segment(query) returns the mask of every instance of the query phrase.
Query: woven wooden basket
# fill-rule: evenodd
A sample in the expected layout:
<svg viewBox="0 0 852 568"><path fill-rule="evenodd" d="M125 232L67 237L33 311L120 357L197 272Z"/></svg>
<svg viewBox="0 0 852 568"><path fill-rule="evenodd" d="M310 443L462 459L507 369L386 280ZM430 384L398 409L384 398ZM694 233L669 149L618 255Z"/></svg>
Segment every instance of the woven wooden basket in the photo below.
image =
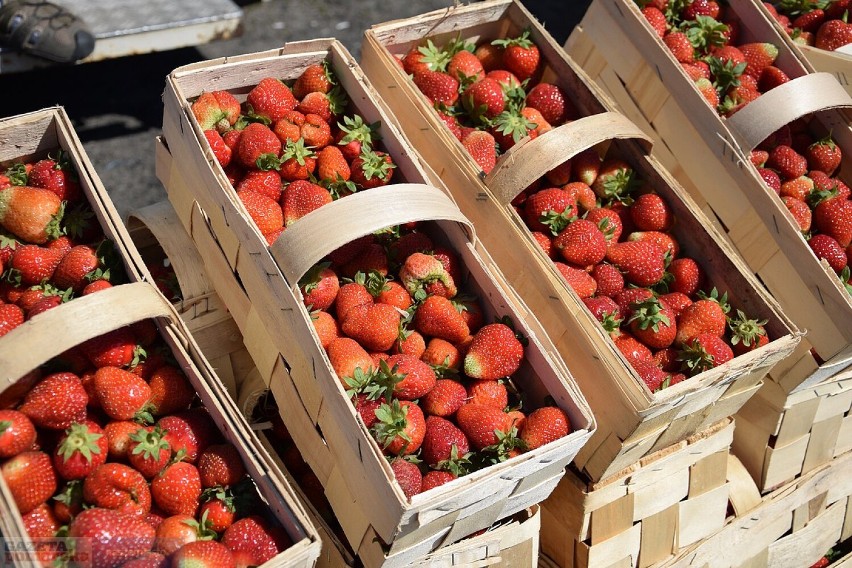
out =
<svg viewBox="0 0 852 568"><path fill-rule="evenodd" d="M610 110L615 107L565 53L555 48L553 40L518 1L484 2L437 11L413 18L376 25L366 32L362 50L364 68L412 144L444 182L466 216L475 223L479 235L512 285L544 325L593 408L599 430L574 463L595 481L613 475L647 454L670 445L708 427L735 412L754 393L766 372L790 353L799 337L756 281L672 177L649 154L650 140L637 128ZM706 260L708 272L740 302L776 324L768 351L735 361L655 394L649 391L540 248L510 204L513 198L543 173L582 150L596 145L619 154L675 208L679 226L677 235L686 253ZM397 63L397 58L428 37L437 44L457 36L470 41L515 35L528 27L531 39L539 46L545 66L542 79L553 81L570 95L576 106L585 117L535 138L522 140L501 157L492 172L485 176Z"/></svg>
<svg viewBox="0 0 852 568"><path fill-rule="evenodd" d="M165 96L164 138L169 151L162 150L158 173L179 216L207 262L208 254L198 233L208 226L232 273L237 275L251 304L232 307L230 296L217 289L231 312L244 308L244 339L260 372L282 406L282 417L321 482L353 549L378 537L388 545L390 554L416 546L433 550L542 500L552 490L567 465L594 430L594 422L569 373L549 355L546 336L498 282L500 276L469 228L463 230L463 217L443 192L420 185L429 177L414 159L415 155L377 107L375 95L342 45L332 39L289 44L280 50L200 63L175 70L168 79ZM395 481L389 465L352 408L316 339L308 314L303 308L297 282L306 269L336 246L375 229L417 219L445 219L436 225L442 237L452 243L464 260L476 291L487 304L488 315L511 314L531 340L522 388L529 389L534 401L549 393L570 417L577 431L557 442L465 477L408 501ZM316 220L335 214L344 219L362 209L376 216L356 232L341 226L340 232L330 234L326 227L309 222L308 216L289 228L271 249L259 234L213 156L189 108L189 100L205 90L228 89L240 94L266 76L294 79L306 65L327 59L360 115L368 122L382 121L383 143L398 165L396 176L410 183L353 195L311 213ZM372 204L371 192L385 194L389 198ZM325 213L342 207L346 213Z"/></svg>
<svg viewBox="0 0 852 568"><path fill-rule="evenodd" d="M663 43L657 38L632 0L596 0L566 42L566 50L618 103L619 109L655 140L654 153L691 194L714 224L721 229L793 322L808 333L794 353L770 372L770 377L788 392L807 388L842 372L852 366L852 299L831 269L813 254L785 206L765 184L746 156L773 131L801 116L815 112L820 138L830 131L846 155L852 151L852 130L844 108L852 103L842 86L827 73L809 73L810 67L798 59L766 17L749 2L732 3L726 8L741 22L743 41L767 41L779 47L777 64L794 80L761 96L728 119L720 118L702 97ZM852 177L852 161L845 159L839 177L849 182ZM624 37L624 44L606 41L612 36Z"/></svg>

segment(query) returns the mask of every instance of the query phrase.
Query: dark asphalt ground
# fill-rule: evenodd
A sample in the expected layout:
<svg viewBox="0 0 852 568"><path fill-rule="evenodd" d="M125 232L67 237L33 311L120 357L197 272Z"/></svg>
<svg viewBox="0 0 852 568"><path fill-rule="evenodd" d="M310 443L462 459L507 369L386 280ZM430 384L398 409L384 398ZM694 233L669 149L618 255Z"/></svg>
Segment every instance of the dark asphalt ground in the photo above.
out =
<svg viewBox="0 0 852 568"><path fill-rule="evenodd" d="M236 38L212 42L198 47L132 56L99 62L0 75L0 98L4 117L61 104L71 118L88 155L123 218L133 209L165 199L166 195L154 173L154 140L162 128L162 95L166 76L177 67L201 60L273 49L289 41L336 36L358 60L364 30L377 23L408 17L453 5L453 0L273 0L262 2L238 1L244 12L242 35ZM524 3L561 45L575 24L579 23L589 3L585 0L529 0Z"/></svg>

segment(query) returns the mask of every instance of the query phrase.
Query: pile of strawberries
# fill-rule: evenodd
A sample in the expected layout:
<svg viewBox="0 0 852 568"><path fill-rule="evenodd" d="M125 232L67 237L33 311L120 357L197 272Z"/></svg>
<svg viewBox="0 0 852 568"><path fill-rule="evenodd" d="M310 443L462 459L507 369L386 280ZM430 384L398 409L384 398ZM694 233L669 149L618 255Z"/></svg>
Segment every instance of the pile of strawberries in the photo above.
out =
<svg viewBox="0 0 852 568"><path fill-rule="evenodd" d="M672 229L677 224L669 204L642 180L629 164L615 156L600 157L595 149L589 149L577 155L543 176L514 200L513 205L533 236L564 278L607 332L626 359L653 392L730 361L737 355L764 345L769 341L763 322L752 319L740 310L731 311L726 294L719 294L699 262L681 254L680 245Z"/></svg>
<svg viewBox="0 0 852 568"><path fill-rule="evenodd" d="M382 186L390 182L396 165L388 154L376 148L378 124L366 124L358 114L346 113L348 98L338 85L333 73L325 62L308 66L291 87L273 77L263 78L248 94L243 105L228 91L204 92L190 105L217 159L257 227L270 244L291 224L315 209L338 198L358 191Z"/></svg>
<svg viewBox="0 0 852 568"><path fill-rule="evenodd" d="M74 560L76 554L90 554L95 566L114 566L156 566L197 561L199 566L250 566L262 564L292 544L284 530L262 515L264 507L236 448L222 437L216 424L197 399L195 391L159 334L153 320L144 320L80 344L19 381L12 389L6 391L0 413L0 469L32 539L72 536L83 550L44 550L42 561Z"/></svg>
<svg viewBox="0 0 852 568"><path fill-rule="evenodd" d="M798 225L812 250L819 259L824 259L839 276L848 291L852 294L852 207L850 189L838 175L843 156L841 149L829 135L819 139L812 135L806 119L800 119L784 127L762 142L750 155L750 159L767 185L778 194Z"/></svg>
<svg viewBox="0 0 852 568"><path fill-rule="evenodd" d="M412 76L413 82L434 107L438 115L485 173L492 170L498 157L525 136L535 137L579 116L568 95L558 85L540 81L543 65L538 47L530 39L527 30L522 35L475 44L458 39L438 48L430 39L425 46L415 46L398 61L405 72Z"/></svg>
<svg viewBox="0 0 852 568"><path fill-rule="evenodd" d="M849 0L775 0L762 3L773 17L795 42L825 50L833 51L852 42L852 26L848 23Z"/></svg>
<svg viewBox="0 0 852 568"><path fill-rule="evenodd" d="M773 65L778 55L778 46L765 42L740 43L740 21L726 16L726 8L713 0L636 0L644 16L711 106L721 115L729 116L765 92L788 81L789 77L779 68Z"/></svg>

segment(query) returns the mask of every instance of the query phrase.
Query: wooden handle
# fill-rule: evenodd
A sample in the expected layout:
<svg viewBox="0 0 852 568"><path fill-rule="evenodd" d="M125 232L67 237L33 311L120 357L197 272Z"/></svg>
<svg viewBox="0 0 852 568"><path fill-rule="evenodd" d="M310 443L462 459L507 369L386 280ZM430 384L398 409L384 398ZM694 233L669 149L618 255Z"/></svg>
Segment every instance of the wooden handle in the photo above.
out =
<svg viewBox="0 0 852 568"><path fill-rule="evenodd" d="M838 108L852 108L852 99L843 87L831 73L814 73L799 77L766 92L730 117L725 122L742 151L747 153L754 149L770 135L785 125L813 112Z"/></svg>
<svg viewBox="0 0 852 568"><path fill-rule="evenodd" d="M128 228L133 229L135 225L142 225L151 233L168 258L174 270L184 299L189 301L209 294L214 289L207 277L202 258L183 227L170 201L163 201L132 211L128 218Z"/></svg>
<svg viewBox="0 0 852 568"><path fill-rule="evenodd" d="M424 184L394 184L357 193L323 206L313 211L286 229L271 247L272 255L289 284L294 287L306 272L329 253L358 238L391 226L417 221L432 220L450 220L465 224L469 229L471 240L476 240L472 223L463 216L455 204L446 194L435 188Z"/></svg>
<svg viewBox="0 0 852 568"><path fill-rule="evenodd" d="M602 142L613 139L637 139L646 145L646 149L650 152L652 140L640 129L620 113L605 112L576 120L558 127L535 138L525 138L518 142L503 155L484 181L500 204L507 205L524 189L544 174L577 154Z"/></svg>
<svg viewBox="0 0 852 568"><path fill-rule="evenodd" d="M144 319L161 316L176 321L180 320L173 308L152 284L145 282L117 286L82 297L37 315L11 331L0 339L0 392L26 374L54 357L87 340Z"/></svg>

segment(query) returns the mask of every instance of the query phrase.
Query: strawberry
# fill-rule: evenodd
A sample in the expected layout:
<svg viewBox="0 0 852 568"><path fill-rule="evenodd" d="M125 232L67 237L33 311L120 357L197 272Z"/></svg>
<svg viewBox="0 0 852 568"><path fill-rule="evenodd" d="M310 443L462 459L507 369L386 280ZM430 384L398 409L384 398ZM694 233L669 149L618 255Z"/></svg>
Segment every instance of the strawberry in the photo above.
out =
<svg viewBox="0 0 852 568"><path fill-rule="evenodd" d="M230 164L233 154L233 150L227 145L219 132L215 130L212 129L204 131L204 136L208 143L214 156L219 164L224 169Z"/></svg>
<svg viewBox="0 0 852 568"><path fill-rule="evenodd" d="M163 365L152 371L148 379L148 383L151 390L151 395L148 403L151 413L155 416L161 416L183 410L190 406L196 395L195 390L184 373L177 367L170 365Z"/></svg>
<svg viewBox="0 0 852 568"><path fill-rule="evenodd" d="M847 247L852 241L852 200L839 198L825 200L813 209L813 222L819 232L834 238L839 244L843 248Z"/></svg>
<svg viewBox="0 0 852 568"><path fill-rule="evenodd" d="M578 114L576 109L570 99L560 87L551 83L541 82L532 87L527 95L525 104L529 107L533 108L539 111L547 122L555 127L569 120L577 118Z"/></svg>
<svg viewBox="0 0 852 568"><path fill-rule="evenodd" d="M419 72L414 75L413 80L415 84L426 97L434 104L443 104L447 106L451 106L455 105L459 97L459 84L458 80L446 73L438 71L425 70Z"/></svg>
<svg viewBox="0 0 852 568"><path fill-rule="evenodd" d="M26 514L48 500L57 489L57 478L49 455L39 451L25 451L4 462L0 468L0 472L17 507L21 514Z"/></svg>
<svg viewBox="0 0 852 568"><path fill-rule="evenodd" d="M210 92L205 91L191 104L191 111L203 130L215 129L221 132L228 130L235 124L241 113L240 103L233 95L226 91L218 90Z"/></svg>
<svg viewBox="0 0 852 568"><path fill-rule="evenodd" d="M458 344L471 334L469 327L461 315L450 300L441 296L428 296L417 309L414 316L414 327L422 334L427 337L437 337L446 340L451 343Z"/></svg>
<svg viewBox="0 0 852 568"><path fill-rule="evenodd" d="M378 130L379 126L378 122L368 124L364 122L362 117L356 114L352 116L343 116L343 123L338 122L337 125L339 129L334 138L335 142L340 148L345 158L350 162L360 155L365 146L371 148L380 137Z"/></svg>
<svg viewBox="0 0 852 568"><path fill-rule="evenodd" d="M129 443L127 449L127 458L131 466L141 473L145 478L150 480L162 471L168 464L172 457L172 450L165 438L165 431L160 427L145 427L137 429L134 433L129 435Z"/></svg>
<svg viewBox="0 0 852 568"><path fill-rule="evenodd" d="M399 485L407 499L409 499L422 491L422 484L423 476L418 466L414 463L403 458L395 458L390 462L390 466L396 481Z"/></svg>
<svg viewBox="0 0 852 568"><path fill-rule="evenodd" d="M437 381L436 374L429 365L410 355L404 354L390 355L387 360L382 362L381 369L383 376L380 380L387 381L392 385L393 396L402 400L416 400L428 394L434 387Z"/></svg>
<svg viewBox="0 0 852 568"><path fill-rule="evenodd" d="M321 63L311 64L307 66L293 84L292 93L296 99L302 100L309 92L315 92L328 93L331 89L335 82L327 60L323 60Z"/></svg>
<svg viewBox="0 0 852 568"><path fill-rule="evenodd" d="M53 454L54 467L58 475L65 480L83 479L92 471L106 461L108 452L108 442L101 427L90 420L83 421L85 422L72 424L60 439Z"/></svg>
<svg viewBox="0 0 852 568"><path fill-rule="evenodd" d="M429 416L426 421L426 428L422 448L422 457L426 464L432 467L437 467L441 469L450 469L441 463L455 461L457 465L459 460L464 458L470 451L470 444L465 434L457 426L447 419L436 416Z"/></svg>
<svg viewBox="0 0 852 568"><path fill-rule="evenodd" d="M320 310L328 310L334 302L340 287L336 273L331 269L327 263L322 263L316 265L303 276L298 283L303 296L303 302L309 309Z"/></svg>
<svg viewBox="0 0 852 568"><path fill-rule="evenodd" d="M230 486L235 485L242 480L246 473L244 464L237 448L231 443L209 445L199 456L198 467L202 487L207 488L218 486Z"/></svg>
<svg viewBox="0 0 852 568"><path fill-rule="evenodd" d="M1 337L24 322L24 313L21 308L14 304L0 304L0 337Z"/></svg>
<svg viewBox="0 0 852 568"><path fill-rule="evenodd" d="M677 329L677 325L674 312L665 304L661 302L656 298L651 298L642 302L631 304L631 314L627 321L634 337L652 349L662 349L668 347L674 342Z"/></svg>
<svg viewBox="0 0 852 568"><path fill-rule="evenodd" d="M649 193L638 196L632 205L629 210L632 221L638 230L643 231L667 231L671 226L673 222L673 216L670 208L666 202L658 195L653 193Z"/></svg>
<svg viewBox="0 0 852 568"><path fill-rule="evenodd" d="M307 94L300 100L296 109L306 115L313 114L320 116L325 122L330 123L339 115L342 114L348 103L348 99L339 86L334 86L326 93L316 91Z"/></svg>
<svg viewBox="0 0 852 568"><path fill-rule="evenodd" d="M447 127L456 139L457 138L461 143L462 138L462 134L460 124L458 120L455 116L442 112L438 111L437 113L439 118Z"/></svg>
<svg viewBox="0 0 852 568"><path fill-rule="evenodd" d="M841 19L833 19L826 22L820 26L816 33L814 40L814 46L819 49L833 51L852 42L852 26Z"/></svg>
<svg viewBox="0 0 852 568"><path fill-rule="evenodd" d="M123 367L129 366L133 361L136 348L136 339L129 328L120 328L106 334L93 338L83 343L78 347L95 367L102 367L106 366Z"/></svg>
<svg viewBox="0 0 852 568"><path fill-rule="evenodd" d="M783 197L792 197L801 201L806 201L814 190L814 181L808 177L803 175L797 178L787 180L781 183L779 195Z"/></svg>
<svg viewBox="0 0 852 568"><path fill-rule="evenodd" d="M474 130L463 136L462 144L466 150L482 171L488 174L493 169L496 164L496 157L497 153L496 142L492 134L484 131Z"/></svg>
<svg viewBox="0 0 852 568"><path fill-rule="evenodd" d="M151 480L151 494L158 507L170 515L184 514L189 515L194 515L198 506L198 501L202 491L201 481L198 469L190 463L181 461L168 466Z"/></svg>
<svg viewBox="0 0 852 568"><path fill-rule="evenodd" d="M506 38L493 41L492 44L503 48L502 59L502 63L503 67L514 74L521 81L529 79L536 75L539 69L540 57L540 53L538 48L529 38L529 30L525 30L520 36L513 38Z"/></svg>
<svg viewBox="0 0 852 568"><path fill-rule="evenodd" d="M464 371L467 376L478 379L495 379L510 376L519 368L524 356L524 346L516 336L514 330L504 323L494 323L482 327L474 336L464 360Z"/></svg>
<svg viewBox="0 0 852 568"><path fill-rule="evenodd" d="M351 174L349 165L342 152L337 146L325 146L319 153L317 157L317 174L320 180L330 182L349 180Z"/></svg>
<svg viewBox="0 0 852 568"><path fill-rule="evenodd" d="M608 159L601 164L596 180L590 185L598 197L611 201L623 201L628 199L630 193L632 193L638 184L634 170L624 161L617 159Z"/></svg>
<svg viewBox="0 0 852 568"><path fill-rule="evenodd" d="M431 338L420 359L434 368L439 375L451 374L460 368L461 358L459 351L453 344L443 339L437 338Z"/></svg>
<svg viewBox="0 0 852 568"><path fill-rule="evenodd" d="M665 16L661 10L653 6L646 6L641 8L641 12L656 34L661 38L664 36L668 28L668 23Z"/></svg>
<svg viewBox="0 0 852 568"><path fill-rule="evenodd" d="M781 144L771 150L767 161L766 166L777 171L782 179L794 179L803 176L807 173L808 166L807 159L798 153L788 145Z"/></svg>
<svg viewBox="0 0 852 568"><path fill-rule="evenodd" d="M611 207L593 207L588 210L585 219L596 224L606 238L608 245L618 242L624 229L624 222L616 209Z"/></svg>
<svg viewBox="0 0 852 568"><path fill-rule="evenodd" d="M467 384L468 402L475 402L493 406L498 409L503 410L508 407L508 391L505 385L501 381L495 380L474 380Z"/></svg>
<svg viewBox="0 0 852 568"><path fill-rule="evenodd" d="M300 180L291 182L285 189L282 198L283 218L283 222L285 226L295 222L312 211L324 205L332 202L332 195L324 188L311 182Z"/></svg>
<svg viewBox="0 0 852 568"><path fill-rule="evenodd" d="M467 393L465 387L457 381L452 379L438 379L432 389L421 399L420 403L423 411L430 415L444 417L452 416L465 402L467 397Z"/></svg>
<svg viewBox="0 0 852 568"><path fill-rule="evenodd" d="M386 281L380 292L375 298L376 303L381 303L390 305L402 310L407 310L412 305L413 301L412 297L402 285L395 281Z"/></svg>
<svg viewBox="0 0 852 568"><path fill-rule="evenodd" d="M400 269L399 276L400 282L411 296L415 298L422 297L431 284L436 283L442 284L437 289L440 295L450 299L457 294L457 287L452 277L438 258L431 255L415 252L407 257Z"/></svg>
<svg viewBox="0 0 852 568"><path fill-rule="evenodd" d="M578 296L581 299L592 297L596 293L597 283L585 270L574 268L558 261L553 264L568 285Z"/></svg>
<svg viewBox="0 0 852 568"><path fill-rule="evenodd" d="M236 186L238 195L245 192L254 192L265 196L276 202L280 199L283 190L281 176L275 169L270 170L251 170L246 172L244 176Z"/></svg>
<svg viewBox="0 0 852 568"><path fill-rule="evenodd" d="M320 310L315 310L310 313L311 320L319 340L321 346L327 350L331 342L335 339L341 336L341 331L337 322L332 315L327 312Z"/></svg>
<svg viewBox="0 0 852 568"><path fill-rule="evenodd" d="M64 430L70 427L74 422L80 422L85 419L86 408L88 397L79 377L71 373L60 372L49 375L36 384L26 395L23 402L18 410L27 416L37 427L55 430Z"/></svg>
<svg viewBox="0 0 852 568"><path fill-rule="evenodd" d="M184 449L184 461L195 464L201 452L218 439L218 429L209 414L204 407L193 407L193 408L160 418L157 423L166 431L166 439L171 447L174 455Z"/></svg>
<svg viewBox="0 0 852 568"><path fill-rule="evenodd" d="M279 120L283 117L284 113L295 109L299 103L289 88L279 80L271 77L265 77L247 94L246 105L250 107L253 114L267 119L272 122Z"/></svg>
<svg viewBox="0 0 852 568"><path fill-rule="evenodd" d="M388 261L386 249L378 242L366 245L361 251L357 257L339 267L339 273L346 278L355 279L359 273L365 275L370 275L377 280L384 280L388 273Z"/></svg>
<svg viewBox="0 0 852 568"><path fill-rule="evenodd" d="M470 85L464 92L461 97L462 104L467 111L474 120L478 120L482 117L492 119L498 116L505 108L506 102L502 85L494 79L490 78L482 78L482 79Z"/></svg>
<svg viewBox="0 0 852 568"><path fill-rule="evenodd" d="M668 272L671 276L671 281L667 283L668 290L672 292L678 292L690 296L695 295L704 283L704 272L694 259L686 257L674 259L668 267Z"/></svg>
<svg viewBox="0 0 852 568"><path fill-rule="evenodd" d="M75 202L81 198L82 192L77 175L64 152L60 152L60 156L55 160L50 158L41 160L35 163L29 173L28 182L29 186L47 189L53 192L63 201Z"/></svg>
<svg viewBox="0 0 852 568"><path fill-rule="evenodd" d="M112 421L104 426L104 433L108 443L108 456L111 461L126 461L128 449L131 443L130 435L136 432L140 427L138 423L130 421Z"/></svg>
<svg viewBox="0 0 852 568"><path fill-rule="evenodd" d="M79 293L89 282L88 277L100 266L100 260L95 250L91 247L84 245L77 245L65 254L57 266L52 277L53 284L62 290L70 288Z"/></svg>
<svg viewBox="0 0 852 568"><path fill-rule="evenodd" d="M217 535L208 528L205 523L199 523L193 516L182 514L166 517L156 528L156 539L153 547L155 551L169 556L181 549L184 545L194 542L215 538Z"/></svg>
<svg viewBox="0 0 852 568"><path fill-rule="evenodd" d="M221 541L238 559L239 565L252 566L259 566L267 562L292 545L292 541L287 534L281 527L272 525L257 515L252 515L237 521L226 530L222 537Z"/></svg>
<svg viewBox="0 0 852 568"><path fill-rule="evenodd" d="M360 189L369 189L382 186L388 184L391 180L393 175L393 171L396 167L390 155L384 152L376 151L366 148L362 148L361 154L351 162L351 181L357 185Z"/></svg>
<svg viewBox="0 0 852 568"><path fill-rule="evenodd" d="M758 90L763 93L783 84L789 82L790 78L784 71L773 65L765 67L761 74L758 83Z"/></svg>
<svg viewBox="0 0 852 568"><path fill-rule="evenodd" d="M327 349L327 353L331 366L343 384L344 388L349 388L346 378L353 378L358 379L360 375L368 377L373 374L374 365L368 353L353 339L342 337L331 341Z"/></svg>
<svg viewBox="0 0 852 568"><path fill-rule="evenodd" d="M812 211L806 202L791 196L783 196L782 200L784 204L790 212L793 218L803 233L809 232L812 224Z"/></svg>
<svg viewBox="0 0 852 568"><path fill-rule="evenodd" d="M675 341L679 344L683 344L692 338L700 334L708 334L722 337L725 333L727 321L726 310L723 306L725 299L724 295L722 303L709 299L700 299L684 309L678 318L678 327Z"/></svg>
<svg viewBox="0 0 852 568"><path fill-rule="evenodd" d="M306 114L304 122L300 128L300 135L303 140L305 145L315 150L320 150L332 142L332 136L329 124L320 116L316 114Z"/></svg>
<svg viewBox="0 0 852 568"><path fill-rule="evenodd" d="M234 522L236 515L236 509L234 503L234 497L230 491L220 487L210 489L202 494L202 504L199 510L198 514L201 519L206 519L209 529L218 533L222 533Z"/></svg>
<svg viewBox="0 0 852 568"><path fill-rule="evenodd" d="M68 536L89 543L90 547L85 547L77 553L81 555L71 560L90 562L92 566L116 567L149 551L154 544L155 530L140 517L102 508L91 508L82 512L74 518L69 527Z"/></svg>
<svg viewBox="0 0 852 568"><path fill-rule="evenodd" d="M553 125L546 121L541 112L534 108L529 106L526 106L520 110L520 115L524 120L519 120L520 123L524 125L527 131L526 135L528 135L532 138L545 133L548 131L553 129Z"/></svg>
<svg viewBox="0 0 852 568"><path fill-rule="evenodd" d="M486 448L500 444L501 437L511 433L512 429L512 419L508 414L491 406L475 403L466 403L456 412L456 422L460 430L466 435L471 446L477 451L481 451Z"/></svg>
<svg viewBox="0 0 852 568"><path fill-rule="evenodd" d="M691 376L724 364L733 359L734 355L732 350L723 339L713 333L698 333L682 345L678 358L682 363L682 369Z"/></svg>
<svg viewBox="0 0 852 568"><path fill-rule="evenodd" d="M667 377L666 373L652 361L636 361L632 363L633 368L648 388L652 393L660 391Z"/></svg>
<svg viewBox="0 0 852 568"><path fill-rule="evenodd" d="M335 305L335 309L338 320L341 321L345 318L349 310L357 306L374 303L373 297L364 284L356 282L349 282L340 287L336 297Z"/></svg>
<svg viewBox="0 0 852 568"><path fill-rule="evenodd" d="M524 217L530 230L550 233L555 236L562 232L577 215L578 211L576 199L568 192L558 188L548 188L535 193L527 199L524 205Z"/></svg>
<svg viewBox="0 0 852 568"><path fill-rule="evenodd" d="M400 315L393 306L385 304L375 304L371 303L353 307L341 321L341 329L344 334L355 340L366 349L372 351L386 351L392 347L399 335Z"/></svg>
<svg viewBox="0 0 852 568"><path fill-rule="evenodd" d="M715 109L719 106L720 101L718 92L712 82L708 79L702 77L694 81L695 86L711 107Z"/></svg>
<svg viewBox="0 0 852 568"><path fill-rule="evenodd" d="M678 62L685 63L692 63L695 59L695 49L685 33L678 31L672 31L663 36L663 41Z"/></svg>
<svg viewBox="0 0 852 568"><path fill-rule="evenodd" d="M116 420L130 420L147 411L145 407L151 397L151 387L140 377L132 373L116 367L101 367L95 374L94 385L98 402L107 415Z"/></svg>
<svg viewBox="0 0 852 568"><path fill-rule="evenodd" d="M520 432L520 438L526 445L526 450L532 451L546 444L566 436L571 430L570 420L562 410L554 406L545 406L535 410L528 415Z"/></svg>
<svg viewBox="0 0 852 568"><path fill-rule="evenodd" d="M572 158L572 174L575 180L586 184L591 187L597 178L602 165L601 158L593 147L579 153Z"/></svg>
<svg viewBox="0 0 852 568"><path fill-rule="evenodd" d="M17 246L9 264L12 270L17 271L22 285L27 286L37 285L47 280L51 279L64 254L59 250L42 247L37 245L24 244Z"/></svg>
<svg viewBox="0 0 852 568"><path fill-rule="evenodd" d="M34 426L30 419L20 411L10 409L0 410L0 459L10 458L32 447L36 440L36 431Z"/></svg>
<svg viewBox="0 0 852 568"><path fill-rule="evenodd" d="M454 54L451 58L447 66L446 70L448 74L458 79L460 83L473 80L478 81L485 77L485 71L483 66L479 59L471 52L463 49Z"/></svg>
<svg viewBox="0 0 852 568"><path fill-rule="evenodd" d="M741 44L738 47L745 57L747 65L744 71L745 74L753 77L758 80L761 74L766 67L773 64L778 55L778 48L772 43L753 43Z"/></svg>
<svg viewBox="0 0 852 568"><path fill-rule="evenodd" d="M381 446L384 452L389 455L409 455L415 453L421 446L425 433L425 419L421 408L415 403L408 401L401 401L394 399L389 404L385 403L375 410L375 414L378 420L371 429L374 436Z"/></svg>
<svg viewBox="0 0 852 568"><path fill-rule="evenodd" d="M583 302L589 310L594 318L600 322L606 331L617 336L620 325L624 318L624 316L618 306L612 298L605 296L598 296L591 298L584 298Z"/></svg>
<svg viewBox="0 0 852 568"><path fill-rule="evenodd" d="M35 541L42 539L53 538L59 530L61 526L50 506L46 503L43 503L25 515L21 515L24 527L28 536ZM44 566L51 565L53 560L60 555L58 551L42 550L37 553L37 558Z"/></svg>
<svg viewBox="0 0 852 568"><path fill-rule="evenodd" d="M713 0L695 0L685 5L681 12L681 17L685 20L696 20L701 16L718 19L721 11L721 8L719 4Z"/></svg>
<svg viewBox="0 0 852 568"><path fill-rule="evenodd" d="M147 482L140 472L124 464L108 462L99 466L86 476L83 483L83 494L85 503L98 507L116 510L137 517L141 517L151 509L151 495Z"/></svg>
<svg viewBox="0 0 852 568"><path fill-rule="evenodd" d="M554 260L559 259L558 252L553 245L553 239L548 235L539 231L532 231L530 234L548 258Z"/></svg>
<svg viewBox="0 0 852 568"><path fill-rule="evenodd" d="M261 123L250 123L241 133L236 149L236 157L240 165L248 169L268 169L275 166L282 151L282 143L269 127Z"/></svg>
<svg viewBox="0 0 852 568"><path fill-rule="evenodd" d="M281 207L274 201L267 196L251 191L245 191L237 194L244 207L249 216L263 235L269 234L279 229L284 226L284 218Z"/></svg>
<svg viewBox="0 0 852 568"><path fill-rule="evenodd" d="M660 281L665 273L664 251L657 245L650 242L632 241L612 244L607 251L606 259L620 270L625 275L625 280L637 286L650 286Z"/></svg>
<svg viewBox="0 0 852 568"><path fill-rule="evenodd" d="M601 262L607 254L607 241L604 235L594 222L583 219L579 219L570 223L553 241L553 245L561 254L565 261L573 265L581 267L595 265Z"/></svg>
<svg viewBox="0 0 852 568"><path fill-rule="evenodd" d="M840 273L847 265L847 258L844 250L837 240L830 236L823 234L812 235L808 243L817 258L826 260L831 267L835 272Z"/></svg>
<svg viewBox="0 0 852 568"><path fill-rule="evenodd" d="M758 320L749 318L742 310L737 309L737 317L729 319L728 326L731 332L731 344L735 355L739 355L759 348L767 344L769 340L765 327L767 320Z"/></svg>
<svg viewBox="0 0 852 568"><path fill-rule="evenodd" d="M403 330L391 349L391 354L406 354L418 360L425 350L425 340L419 332L415 331Z"/></svg>
<svg viewBox="0 0 852 568"><path fill-rule="evenodd" d="M623 333L613 340L616 346L630 364L634 366L640 361L652 362L652 354L649 348L628 333Z"/></svg>
<svg viewBox="0 0 852 568"><path fill-rule="evenodd" d="M458 476L448 471L438 470L429 470L423 477L421 492L425 492L431 489L445 484L458 478Z"/></svg>
<svg viewBox="0 0 852 568"><path fill-rule="evenodd" d="M483 43L474 50L474 54L480 62L487 73L499 69L503 66L502 60L503 50L501 46L488 43Z"/></svg>

